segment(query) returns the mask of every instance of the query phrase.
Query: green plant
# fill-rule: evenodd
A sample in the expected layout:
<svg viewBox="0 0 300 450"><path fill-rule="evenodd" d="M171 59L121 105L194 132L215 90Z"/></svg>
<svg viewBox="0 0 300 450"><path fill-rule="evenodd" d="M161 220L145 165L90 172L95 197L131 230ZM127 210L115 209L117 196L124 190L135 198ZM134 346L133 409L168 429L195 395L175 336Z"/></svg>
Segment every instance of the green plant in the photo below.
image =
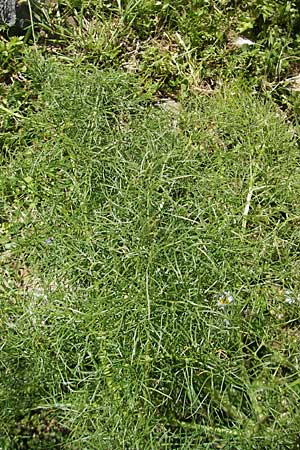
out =
<svg viewBox="0 0 300 450"><path fill-rule="evenodd" d="M35 60L31 57L27 76L36 95L34 106L19 123L19 129L4 137L6 155L1 154L2 244L1 333L2 337L0 415L3 446L12 447L18 429L18 441L30 448L58 444L63 448L173 448L192 448L266 449L294 448L299 440L299 334L297 330L299 293L299 222L298 143L295 131L272 101L262 101L239 83L232 83L207 96L191 96L179 105L153 104L137 77L112 70L100 71L92 66L60 63L56 60ZM24 436L23 432L31 427L38 432Z"/></svg>
<svg viewBox="0 0 300 450"><path fill-rule="evenodd" d="M25 46L22 35L21 37L15 37L8 39L3 39L5 38L0 39L0 76L2 80L8 77L19 70L22 66L22 57L24 53L24 48Z"/></svg>

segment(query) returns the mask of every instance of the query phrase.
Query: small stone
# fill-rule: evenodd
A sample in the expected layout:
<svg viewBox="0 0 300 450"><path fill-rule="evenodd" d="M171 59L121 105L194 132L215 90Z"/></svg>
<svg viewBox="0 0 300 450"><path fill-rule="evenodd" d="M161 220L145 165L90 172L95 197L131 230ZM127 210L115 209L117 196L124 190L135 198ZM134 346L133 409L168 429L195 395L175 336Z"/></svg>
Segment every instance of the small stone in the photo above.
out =
<svg viewBox="0 0 300 450"><path fill-rule="evenodd" d="M241 37L237 37L232 41L232 45L236 46L237 47L241 47L245 45L255 45L255 42L252 41L246 38Z"/></svg>

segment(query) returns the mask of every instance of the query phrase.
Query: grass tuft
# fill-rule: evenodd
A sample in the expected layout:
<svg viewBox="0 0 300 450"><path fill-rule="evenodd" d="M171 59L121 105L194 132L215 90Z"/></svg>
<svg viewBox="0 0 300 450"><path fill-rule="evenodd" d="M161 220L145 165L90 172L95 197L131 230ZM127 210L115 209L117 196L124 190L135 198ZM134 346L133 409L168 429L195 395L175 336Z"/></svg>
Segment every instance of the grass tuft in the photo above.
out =
<svg viewBox="0 0 300 450"><path fill-rule="evenodd" d="M299 291L299 204L299 146L296 131L271 101L263 101L238 83L225 85L210 96L192 96L177 103L153 103L138 78L120 72L44 59L31 62L27 77L34 103L16 119L17 127L2 135L1 220L1 358L0 419L3 448L58 448L130 449L195 448L258 449L298 448L299 436Z"/></svg>

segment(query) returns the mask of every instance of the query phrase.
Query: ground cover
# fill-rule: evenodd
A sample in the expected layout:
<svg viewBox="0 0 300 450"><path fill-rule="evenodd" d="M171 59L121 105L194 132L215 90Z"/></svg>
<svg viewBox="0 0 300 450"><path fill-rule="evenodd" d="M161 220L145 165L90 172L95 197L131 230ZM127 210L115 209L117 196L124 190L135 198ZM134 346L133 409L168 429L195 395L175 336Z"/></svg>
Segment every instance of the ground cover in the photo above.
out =
<svg viewBox="0 0 300 450"><path fill-rule="evenodd" d="M59 2L47 0L26 2L19 3L17 24L9 31L4 26L0 42L1 48L0 60L1 64L0 76L7 79L14 74L25 71L22 54L27 51L28 43L35 43L45 52L95 64L99 67L115 67L138 75L143 81L145 89L153 94L176 96L180 93L201 92L212 89L225 79L244 78L262 94L273 97L281 106L290 111L298 108L298 96L290 92L291 83L284 81L299 74L299 0L252 0L247 2L223 0L160 1L148 0L101 1L93 0L63 0ZM250 39L254 45L235 46L233 41L240 36Z"/></svg>
<svg viewBox="0 0 300 450"><path fill-rule="evenodd" d="M36 98L33 110L13 118L19 126L2 137L1 171L2 226L1 351L1 427L4 448L154 448L297 448L299 441L299 247L298 243L299 197L298 143L296 131L272 102L261 102L254 94L234 84L223 88L210 97L196 96L177 105L152 103L135 77L111 70L99 71L93 67L79 67L38 59L31 67L28 82Z"/></svg>
<svg viewBox="0 0 300 450"><path fill-rule="evenodd" d="M284 79L298 74L298 2L237 2L146 2L95 1L31 3L27 35L19 28L2 28L0 66L0 166L0 250L1 355L0 360L0 446L4 449L165 449L299 449L299 421L299 158L298 95ZM241 35L255 41L255 45L234 47L234 37Z"/></svg>

